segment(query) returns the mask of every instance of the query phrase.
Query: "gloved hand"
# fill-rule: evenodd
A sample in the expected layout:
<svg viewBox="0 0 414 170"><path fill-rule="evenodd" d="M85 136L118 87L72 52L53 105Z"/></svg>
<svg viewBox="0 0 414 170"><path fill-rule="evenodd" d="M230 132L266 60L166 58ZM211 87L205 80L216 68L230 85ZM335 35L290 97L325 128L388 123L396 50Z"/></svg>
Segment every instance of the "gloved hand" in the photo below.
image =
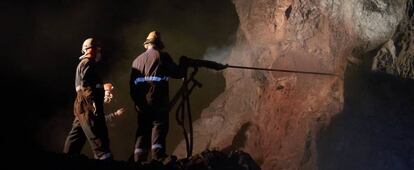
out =
<svg viewBox="0 0 414 170"><path fill-rule="evenodd" d="M126 110L125 108L119 108L116 112L112 113L116 116L119 116L123 114Z"/></svg>
<svg viewBox="0 0 414 170"><path fill-rule="evenodd" d="M190 65L191 61L193 60L185 56L181 56L179 60L179 66L182 68L187 68L192 65Z"/></svg>
<svg viewBox="0 0 414 170"><path fill-rule="evenodd" d="M119 109L112 113L105 115L105 118L107 122L109 122L123 114L123 113L127 110L123 108L119 108Z"/></svg>
<svg viewBox="0 0 414 170"><path fill-rule="evenodd" d="M112 91L114 87L113 86L111 83L105 83L104 86L105 93L104 98L104 103L110 103L113 97Z"/></svg>

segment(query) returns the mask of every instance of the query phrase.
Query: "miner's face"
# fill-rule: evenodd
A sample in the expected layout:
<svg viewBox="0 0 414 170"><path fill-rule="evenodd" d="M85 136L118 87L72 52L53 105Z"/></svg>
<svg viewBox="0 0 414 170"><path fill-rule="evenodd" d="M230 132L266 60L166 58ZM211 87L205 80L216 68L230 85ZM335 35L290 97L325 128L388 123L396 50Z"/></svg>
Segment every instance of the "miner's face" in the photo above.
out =
<svg viewBox="0 0 414 170"><path fill-rule="evenodd" d="M101 60L101 47L89 47L91 48L87 48L85 54L89 55L90 60L91 59L95 59L96 63L97 62Z"/></svg>

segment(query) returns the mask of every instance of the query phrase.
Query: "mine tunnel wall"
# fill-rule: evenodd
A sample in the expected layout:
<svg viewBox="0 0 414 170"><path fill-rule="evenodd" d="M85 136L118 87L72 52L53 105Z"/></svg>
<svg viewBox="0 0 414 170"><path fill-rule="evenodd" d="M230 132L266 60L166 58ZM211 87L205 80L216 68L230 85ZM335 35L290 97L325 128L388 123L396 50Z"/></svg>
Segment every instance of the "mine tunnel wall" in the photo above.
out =
<svg viewBox="0 0 414 170"><path fill-rule="evenodd" d="M410 43L398 32L407 32L402 23L412 23L411 16L412 2L404 0L391 1L379 0L348 1L344 0L321 0L313 1L283 0L275 1L269 0L253 1L233 0L240 22L235 45L226 62L231 64L261 67L334 73L338 76L326 76L243 70L226 70L224 74L226 81L226 89L202 114L200 119L195 122L195 153L208 148L214 148L222 150L233 149L241 149L250 153L263 169L412 169L413 136L411 123L413 119L412 95L413 89L411 77L403 76L402 72L386 70L396 70L400 64L412 69ZM391 39L397 50L393 53L383 47ZM184 155L185 151L183 141L174 152L178 155ZM401 52L401 40L406 40L405 52ZM379 63L383 63L382 67L375 67ZM394 61L387 65L387 61Z"/></svg>

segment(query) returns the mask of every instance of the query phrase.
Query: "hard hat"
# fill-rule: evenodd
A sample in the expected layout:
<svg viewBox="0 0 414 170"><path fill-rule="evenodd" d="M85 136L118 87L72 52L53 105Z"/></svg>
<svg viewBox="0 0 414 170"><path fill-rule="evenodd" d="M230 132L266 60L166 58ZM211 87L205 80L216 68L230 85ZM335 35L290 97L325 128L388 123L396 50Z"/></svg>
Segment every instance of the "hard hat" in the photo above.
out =
<svg viewBox="0 0 414 170"><path fill-rule="evenodd" d="M83 42L81 51L83 55L86 51L86 49L94 47L96 47L100 46L99 42L96 39L92 38L88 38Z"/></svg>
<svg viewBox="0 0 414 170"><path fill-rule="evenodd" d="M143 44L145 48L149 48L147 46L147 44L154 44L157 48L162 49L164 48L164 45L162 41L161 40L161 36L159 32L157 31L153 31L149 33L147 37L145 42Z"/></svg>

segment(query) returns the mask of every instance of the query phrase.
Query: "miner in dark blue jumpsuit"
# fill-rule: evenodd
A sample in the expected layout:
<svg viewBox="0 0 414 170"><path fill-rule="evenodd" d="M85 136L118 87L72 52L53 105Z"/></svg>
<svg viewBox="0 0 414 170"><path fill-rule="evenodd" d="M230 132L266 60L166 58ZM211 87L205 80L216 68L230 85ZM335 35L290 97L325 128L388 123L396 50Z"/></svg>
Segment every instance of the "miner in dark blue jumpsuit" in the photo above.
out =
<svg viewBox="0 0 414 170"><path fill-rule="evenodd" d="M109 148L108 130L107 129L103 108L104 98L104 90L102 81L96 70L96 63L100 58L100 45L95 39L89 38L82 44L82 52L84 55L80 57L80 62L77 67L76 72L75 84L77 95L74 104L74 112L75 118L72 125L72 128L67 137L64 148L64 152L70 154L78 154L80 153L85 142L88 141L94 154L95 159L104 160L113 158Z"/></svg>
<svg viewBox="0 0 414 170"><path fill-rule="evenodd" d="M161 160L167 157L166 152L166 137L168 132L169 118L168 114L169 98L169 89L168 78L182 78L184 75L184 71L176 64L173 61L169 54L161 51L164 47L159 32L153 31L148 36L144 44L144 46L147 50L133 60L130 81L130 94L135 104L136 112L137 110L138 125L136 133L136 142L134 150L134 161L139 162L147 160L149 152L152 152L152 158L156 160Z"/></svg>

